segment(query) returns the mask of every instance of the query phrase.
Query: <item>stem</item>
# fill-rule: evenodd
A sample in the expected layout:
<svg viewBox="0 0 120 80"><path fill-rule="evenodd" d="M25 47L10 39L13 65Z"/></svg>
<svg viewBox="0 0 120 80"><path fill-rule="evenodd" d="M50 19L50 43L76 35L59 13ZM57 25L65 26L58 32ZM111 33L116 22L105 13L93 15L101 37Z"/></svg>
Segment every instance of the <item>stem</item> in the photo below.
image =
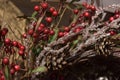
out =
<svg viewBox="0 0 120 80"><path fill-rule="evenodd" d="M57 24L55 27L58 28L59 25L65 12L67 9L67 7L65 7L63 11Z"/></svg>
<svg viewBox="0 0 120 80"><path fill-rule="evenodd" d="M42 16L42 17L39 18L37 22L37 24L35 30L36 31L39 26L39 25L43 19L46 13L46 12L45 10Z"/></svg>

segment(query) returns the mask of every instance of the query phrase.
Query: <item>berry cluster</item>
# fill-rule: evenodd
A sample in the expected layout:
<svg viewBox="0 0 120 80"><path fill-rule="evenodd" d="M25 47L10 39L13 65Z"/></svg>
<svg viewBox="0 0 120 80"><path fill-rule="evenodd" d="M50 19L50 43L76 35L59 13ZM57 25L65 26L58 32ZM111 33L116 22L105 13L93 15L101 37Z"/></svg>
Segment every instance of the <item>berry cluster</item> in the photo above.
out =
<svg viewBox="0 0 120 80"><path fill-rule="evenodd" d="M68 65L69 63L67 59L71 58L71 55L81 54L88 50L87 46L93 46L92 48L95 46L90 44L91 43L95 43L99 38L94 35L102 35L102 33L100 34L95 34L98 32L104 27L110 27L106 32L105 30L105 34L109 33L112 36L120 32L120 30L115 29L115 27L111 28L110 24L119 18L120 18L120 11L118 10L115 11L113 16L112 16L106 20L105 21L99 20L100 16L96 14L98 10L98 8L91 4L86 4L88 3L84 2L79 6L81 7L77 6L74 5L61 2L60 3L58 7L54 7L48 4L47 1L42 1L39 5L35 5L34 8L34 12L31 17L28 17L29 21L29 23L25 28L25 32L20 36L22 36L21 41L23 43L18 42L6 37L7 33L8 33L8 29L4 27L0 29L0 48L1 52L0 57L0 65L1 63L0 70L0 80L5 80L6 76L6 73L9 73L9 78L12 79L22 70L24 70L20 75L24 76L26 80L26 74L28 76L27 77L31 77L32 70L33 70L42 65L38 65L41 64L47 68L47 69L56 70L64 68L63 64ZM70 25L62 25L60 24L62 21L67 10L71 11L71 15L70 15L72 18L69 24ZM64 80L64 78L63 77L57 78L53 77L55 76L53 75L52 79ZM94 22L92 25L92 20L93 20L96 19L96 23ZM75 58L71 60L73 60L77 59ZM96 26L97 27L92 27L92 26ZM72 61L70 62L72 65ZM30 66L26 65L30 64ZM74 10L73 7L73 5L74 6ZM83 51L82 52L82 53L79 52ZM93 39L88 39L91 38ZM8 71L5 70L7 69Z"/></svg>
<svg viewBox="0 0 120 80"><path fill-rule="evenodd" d="M19 65L20 59L17 59L17 55L18 57L21 56L21 59L24 59L25 55L26 57L25 52L25 46L20 43L17 41L13 41L10 39L6 37L7 33L8 33L8 29L6 28L2 28L0 31L0 44L1 42L0 47L1 52L0 56L1 60L0 59L1 64L0 62L1 65L0 68L1 68L0 73L0 80L5 80L4 76L5 77L4 73L5 74L9 74L10 72L10 75L14 76L15 72L18 72L20 69L20 63ZM4 70L8 69L8 73L6 73L6 71Z"/></svg>

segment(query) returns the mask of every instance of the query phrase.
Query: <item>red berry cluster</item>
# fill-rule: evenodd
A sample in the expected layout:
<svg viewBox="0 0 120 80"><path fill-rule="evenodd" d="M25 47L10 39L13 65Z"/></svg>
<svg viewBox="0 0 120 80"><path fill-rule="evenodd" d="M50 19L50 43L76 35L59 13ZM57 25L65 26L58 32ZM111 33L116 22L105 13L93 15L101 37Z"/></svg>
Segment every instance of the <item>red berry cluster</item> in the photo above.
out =
<svg viewBox="0 0 120 80"><path fill-rule="evenodd" d="M79 16L79 17L76 23L82 23L87 21L91 22L91 17L95 14L96 8L94 5L86 4L88 3L84 2L82 4L83 9L77 9L77 8L73 10L73 12L74 14ZM79 13L81 14L78 14Z"/></svg>
<svg viewBox="0 0 120 80"><path fill-rule="evenodd" d="M27 38L27 36L28 36L32 37L35 43L36 43L42 40L45 41L49 40L49 37L54 35L55 34L54 30L47 27L46 26L45 24L41 23L40 23L36 30L34 28L30 29L28 29L27 33L25 33L23 34L23 38Z"/></svg>
<svg viewBox="0 0 120 80"><path fill-rule="evenodd" d="M48 3L44 2L39 5L34 6L34 10L37 11L39 11L41 9L47 9L48 7Z"/></svg>
<svg viewBox="0 0 120 80"><path fill-rule="evenodd" d="M22 58L25 57L25 46L20 43L17 41L12 41L11 39L7 38L6 39L7 32L8 34L8 29L6 28L1 28L0 33L0 41L1 45L0 43L1 52L0 57L4 57L0 60L1 63L0 64L2 65L1 69L2 67L2 70L0 70L0 80L5 80L4 75L5 72L4 72L6 68L8 68L9 71L12 76L15 72L16 72L20 70L20 65L17 64L18 61L19 61L19 60L18 58L16 62L15 56L20 55L18 56L22 56ZM14 63L15 65L11 67L11 63ZM7 67L5 67L6 65Z"/></svg>
<svg viewBox="0 0 120 80"><path fill-rule="evenodd" d="M71 28L66 26L65 25L61 31L59 31L58 36L58 38L62 37L68 34Z"/></svg>
<svg viewBox="0 0 120 80"><path fill-rule="evenodd" d="M111 16L109 19L109 22L111 22L116 19L120 17L120 11L119 10L115 10L114 15L115 16Z"/></svg>
<svg viewBox="0 0 120 80"><path fill-rule="evenodd" d="M23 52L21 55L21 53L18 55L24 56L25 46L20 43L17 41L12 41L11 39L7 38L6 39L6 35L8 31L8 29L6 28L2 28L0 31L0 41L2 44L1 48L3 48L4 52L4 54L8 54L9 52L9 56L10 55L15 53L15 49L16 47L19 51L17 52L22 51Z"/></svg>
<svg viewBox="0 0 120 80"><path fill-rule="evenodd" d="M16 71L17 73L20 69L20 65L16 64L11 64L10 70L10 74L13 75L14 75Z"/></svg>
<svg viewBox="0 0 120 80"><path fill-rule="evenodd" d="M43 18L43 22L40 23L39 26L36 25L38 25L35 21L34 24L32 21L31 25L34 27L29 28L25 34L24 32L23 36L22 34L23 38L26 38L30 36L30 38L31 36L34 41L32 41L36 43L42 40L43 41L48 41L50 37L54 35L55 33L54 28L53 30L50 26L50 24L53 24L53 22L56 18L58 16L58 12L57 9L56 9L53 7L49 6L47 2L43 2L41 3L39 4L41 5L35 5L34 7L34 11L37 11L39 13L37 15L45 16ZM42 14L46 12L49 12L51 13L51 16L47 16L47 13L44 15ZM38 16L36 17L37 20L37 17L39 18L41 16ZM45 22L47 23L42 23Z"/></svg>
<svg viewBox="0 0 120 80"><path fill-rule="evenodd" d="M10 55L13 54L17 53L15 49L18 49L18 53L20 56L24 56L25 54L24 55L25 51L25 46L20 43L16 41L13 41L8 38L5 38L4 41L4 50L7 55L9 52Z"/></svg>
<svg viewBox="0 0 120 80"><path fill-rule="evenodd" d="M115 10L114 15L109 18L108 23L110 22L110 23L114 20L120 18L120 11L119 10ZM114 35L118 33L119 32L115 29L109 29L109 31L110 35Z"/></svg>

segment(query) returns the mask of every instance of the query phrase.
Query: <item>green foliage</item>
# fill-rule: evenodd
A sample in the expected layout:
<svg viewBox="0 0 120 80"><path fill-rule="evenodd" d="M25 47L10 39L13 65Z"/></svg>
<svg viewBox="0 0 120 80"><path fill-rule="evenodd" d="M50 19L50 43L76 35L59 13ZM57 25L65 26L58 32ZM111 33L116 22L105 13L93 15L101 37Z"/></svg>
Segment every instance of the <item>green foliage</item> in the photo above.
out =
<svg viewBox="0 0 120 80"><path fill-rule="evenodd" d="M36 56L39 55L40 51L41 53L42 48L39 46L35 47L34 48L33 46L32 51Z"/></svg>
<svg viewBox="0 0 120 80"><path fill-rule="evenodd" d="M40 73L45 72L47 71L47 68L44 66L40 66L38 67L31 71L33 72L31 73L42 72Z"/></svg>
<svg viewBox="0 0 120 80"><path fill-rule="evenodd" d="M48 43L52 42L56 40L58 35L58 31L59 31L57 27L55 30L54 28L55 33L54 36L51 36L48 42L50 42Z"/></svg>
<svg viewBox="0 0 120 80"><path fill-rule="evenodd" d="M7 80L9 80L9 71L8 66L5 66L5 74L4 72L5 78Z"/></svg>

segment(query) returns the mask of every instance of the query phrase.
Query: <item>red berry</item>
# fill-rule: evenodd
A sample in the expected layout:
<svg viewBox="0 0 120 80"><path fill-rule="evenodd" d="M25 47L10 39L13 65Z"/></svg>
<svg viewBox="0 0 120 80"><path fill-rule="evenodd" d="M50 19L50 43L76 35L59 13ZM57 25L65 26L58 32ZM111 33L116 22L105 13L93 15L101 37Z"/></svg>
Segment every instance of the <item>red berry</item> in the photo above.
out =
<svg viewBox="0 0 120 80"><path fill-rule="evenodd" d="M49 33L50 35L54 35L55 34L54 30L50 30Z"/></svg>
<svg viewBox="0 0 120 80"><path fill-rule="evenodd" d="M78 14L79 10L78 9L74 9L76 10L73 10L74 14Z"/></svg>
<svg viewBox="0 0 120 80"><path fill-rule="evenodd" d="M28 32L29 35L32 35L34 31L32 30L34 29L29 29Z"/></svg>
<svg viewBox="0 0 120 80"><path fill-rule="evenodd" d="M45 20L49 23L53 22L52 21L52 18L51 17L47 17Z"/></svg>
<svg viewBox="0 0 120 80"><path fill-rule="evenodd" d="M71 26L71 27L75 27L76 25L76 23L72 23Z"/></svg>
<svg viewBox="0 0 120 80"><path fill-rule="evenodd" d="M88 12L86 12L82 15L85 17L90 17L90 13Z"/></svg>
<svg viewBox="0 0 120 80"><path fill-rule="evenodd" d="M7 28L3 28L1 32L1 35L4 36L7 34L8 30Z"/></svg>
<svg viewBox="0 0 120 80"><path fill-rule="evenodd" d="M25 46L22 45L18 48L23 51L25 50Z"/></svg>
<svg viewBox="0 0 120 80"><path fill-rule="evenodd" d="M68 35L68 32L64 32L64 35Z"/></svg>
<svg viewBox="0 0 120 80"><path fill-rule="evenodd" d="M120 14L120 10L115 10L114 14L115 13L116 14Z"/></svg>
<svg viewBox="0 0 120 80"><path fill-rule="evenodd" d="M70 30L70 28L68 27L64 27L64 31L69 32Z"/></svg>
<svg viewBox="0 0 120 80"><path fill-rule="evenodd" d="M5 80L5 78L3 74L0 78L0 80Z"/></svg>
<svg viewBox="0 0 120 80"><path fill-rule="evenodd" d="M44 30L44 34L48 34L49 33L49 29L47 28L45 29Z"/></svg>
<svg viewBox="0 0 120 80"><path fill-rule="evenodd" d="M27 38L27 34L25 33L23 34L22 35L23 38Z"/></svg>
<svg viewBox="0 0 120 80"><path fill-rule="evenodd" d="M118 15L117 13L114 17L116 19L120 17L119 13Z"/></svg>
<svg viewBox="0 0 120 80"><path fill-rule="evenodd" d="M48 10L52 13L53 13L53 12L55 9L56 8L52 7Z"/></svg>
<svg viewBox="0 0 120 80"><path fill-rule="evenodd" d="M91 9L91 6L89 5L86 6L87 9Z"/></svg>
<svg viewBox="0 0 120 80"><path fill-rule="evenodd" d="M24 51L23 50L19 50L18 53L21 57L22 56L24 55Z"/></svg>
<svg viewBox="0 0 120 80"><path fill-rule="evenodd" d="M13 75L14 75L15 71L15 69L13 68L11 69L10 70L10 74Z"/></svg>
<svg viewBox="0 0 120 80"><path fill-rule="evenodd" d="M37 29L38 32L42 32L44 29L43 28L39 26Z"/></svg>
<svg viewBox="0 0 120 80"><path fill-rule="evenodd" d="M44 2L46 3L41 3L41 7L44 9L47 9L48 7L48 3Z"/></svg>
<svg viewBox="0 0 120 80"><path fill-rule="evenodd" d="M114 17L110 17L109 20L111 23L114 19Z"/></svg>
<svg viewBox="0 0 120 80"><path fill-rule="evenodd" d="M19 65L15 65L14 67L15 71L19 71L20 70L20 66Z"/></svg>
<svg viewBox="0 0 120 80"><path fill-rule="evenodd" d="M53 11L52 15L54 16L58 16L58 11Z"/></svg>
<svg viewBox="0 0 120 80"><path fill-rule="evenodd" d="M39 26L39 27L44 28L45 26L42 22Z"/></svg>
<svg viewBox="0 0 120 80"><path fill-rule="evenodd" d="M83 2L82 4L85 8L87 6L87 2Z"/></svg>
<svg viewBox="0 0 120 80"><path fill-rule="evenodd" d="M9 45L11 41L9 38L6 38L5 40L5 44Z"/></svg>
<svg viewBox="0 0 120 80"><path fill-rule="evenodd" d="M59 32L58 35L58 37L63 37L64 35L64 33L63 32Z"/></svg>
<svg viewBox="0 0 120 80"><path fill-rule="evenodd" d="M3 57L2 63L6 65L7 65L9 64L9 60L6 56L4 59Z"/></svg>
<svg viewBox="0 0 120 80"><path fill-rule="evenodd" d="M1 69L0 71L0 75L3 75L3 71Z"/></svg>
<svg viewBox="0 0 120 80"><path fill-rule="evenodd" d="M77 28L73 31L76 33L80 32L82 28Z"/></svg>
<svg viewBox="0 0 120 80"><path fill-rule="evenodd" d="M95 6L91 5L90 9L93 11L97 10L96 9Z"/></svg>
<svg viewBox="0 0 120 80"><path fill-rule="evenodd" d="M114 31L110 31L110 33L109 31L110 35L115 35L117 33Z"/></svg>
<svg viewBox="0 0 120 80"><path fill-rule="evenodd" d="M17 41L13 41L12 44L15 48L18 44L18 42Z"/></svg>
<svg viewBox="0 0 120 80"><path fill-rule="evenodd" d="M37 4L35 7L34 5L34 10L37 11L41 10L40 9L40 8Z"/></svg>
<svg viewBox="0 0 120 80"><path fill-rule="evenodd" d="M37 33L33 33L33 37L36 38L38 37L38 34Z"/></svg>

